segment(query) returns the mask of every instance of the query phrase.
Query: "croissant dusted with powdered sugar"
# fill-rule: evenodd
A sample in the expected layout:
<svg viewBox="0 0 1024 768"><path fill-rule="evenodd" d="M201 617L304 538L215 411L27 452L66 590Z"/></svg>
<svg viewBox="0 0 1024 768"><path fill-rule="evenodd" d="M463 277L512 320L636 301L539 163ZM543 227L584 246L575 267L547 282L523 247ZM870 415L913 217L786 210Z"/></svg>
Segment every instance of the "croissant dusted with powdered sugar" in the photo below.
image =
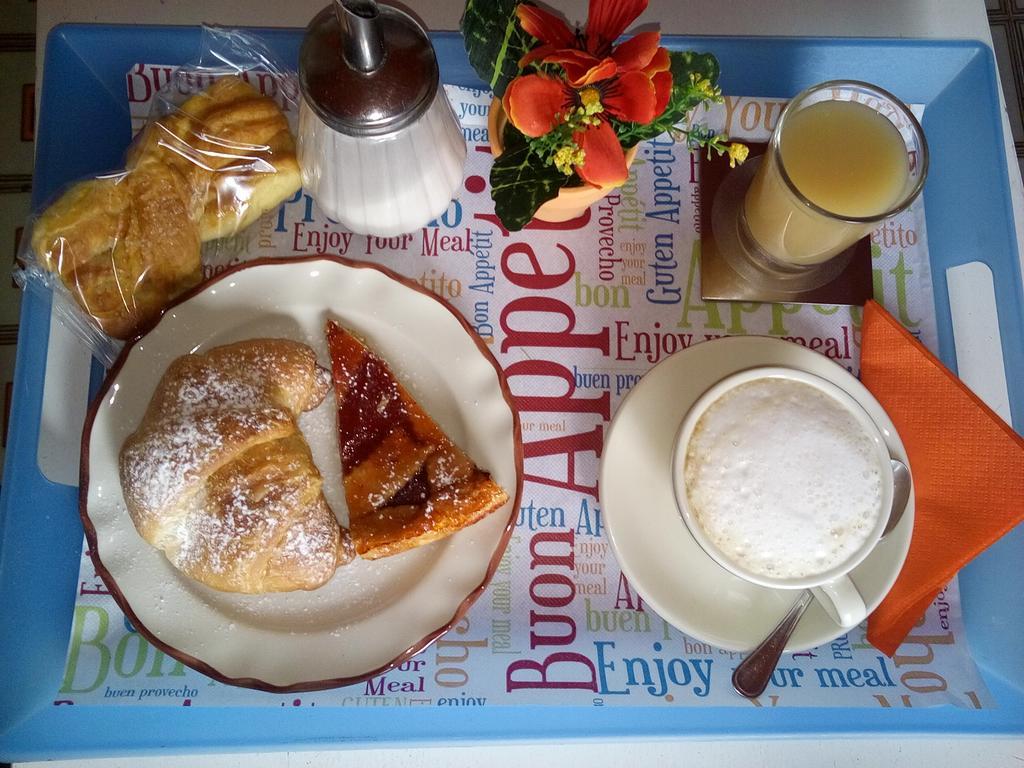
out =
<svg viewBox="0 0 1024 768"><path fill-rule="evenodd" d="M159 383L138 430L127 439L120 454L120 474L124 497L133 523L145 540L164 552L172 564L187 575L211 587L230 592L256 593L317 588L330 579L338 566L352 558L350 545L321 492L322 480L295 419L299 413L317 407L331 386L329 373L317 364L314 350L303 344L281 339L256 339L214 348L202 354L184 355L173 362Z"/></svg>

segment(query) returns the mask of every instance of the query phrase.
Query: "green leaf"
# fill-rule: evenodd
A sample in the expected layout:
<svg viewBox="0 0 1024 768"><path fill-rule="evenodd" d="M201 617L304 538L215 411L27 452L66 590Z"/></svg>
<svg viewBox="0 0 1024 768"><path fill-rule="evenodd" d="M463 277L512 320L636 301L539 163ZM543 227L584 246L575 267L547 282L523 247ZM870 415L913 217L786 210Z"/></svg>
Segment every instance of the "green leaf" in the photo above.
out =
<svg viewBox="0 0 1024 768"><path fill-rule="evenodd" d="M691 51L670 51L670 69L673 75L674 84L689 83L691 74L696 74L700 77L708 79L713 85L717 85L720 73L720 64L712 53L699 53Z"/></svg>
<svg viewBox="0 0 1024 768"><path fill-rule="evenodd" d="M518 60L534 45L534 39L521 28L515 13L520 0L467 0L460 26L469 60L478 75L491 89L497 98L502 96L510 80L519 74Z"/></svg>
<svg viewBox="0 0 1024 768"><path fill-rule="evenodd" d="M566 185L567 177L554 166L546 163L530 150L526 137L509 124L503 133L504 151L495 161L490 174L491 192L495 205L495 213L508 231L518 231L527 225L541 205L557 196L561 187Z"/></svg>
<svg viewBox="0 0 1024 768"><path fill-rule="evenodd" d="M648 124L629 123L612 120L613 125L623 147L627 149L643 141L653 138L685 121L692 109L708 98L694 86L692 76L695 75L697 80L707 79L713 86L717 86L720 70L719 64L714 54L706 53L670 51L670 67L673 78L672 92L667 106L663 113Z"/></svg>

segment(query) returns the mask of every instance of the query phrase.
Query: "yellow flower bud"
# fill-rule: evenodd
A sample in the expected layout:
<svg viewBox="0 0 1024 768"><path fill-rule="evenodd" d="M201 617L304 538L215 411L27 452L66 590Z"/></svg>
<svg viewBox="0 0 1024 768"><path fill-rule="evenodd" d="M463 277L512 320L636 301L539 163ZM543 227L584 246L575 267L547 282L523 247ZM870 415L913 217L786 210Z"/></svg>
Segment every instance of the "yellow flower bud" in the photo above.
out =
<svg viewBox="0 0 1024 768"><path fill-rule="evenodd" d="M705 77L701 77L696 73L691 73L690 78L691 83L695 91L706 99L716 99L720 94L719 89L711 83L709 79Z"/></svg>
<svg viewBox="0 0 1024 768"><path fill-rule="evenodd" d="M573 166L575 163L575 147L570 143L559 148L555 153L553 157L553 161L557 169L566 175L571 175L573 171Z"/></svg>
<svg viewBox="0 0 1024 768"><path fill-rule="evenodd" d="M742 164L747 158L749 154L749 147L743 144L737 142L733 142L728 145L726 149L729 156L730 163L730 167L733 168L738 164Z"/></svg>

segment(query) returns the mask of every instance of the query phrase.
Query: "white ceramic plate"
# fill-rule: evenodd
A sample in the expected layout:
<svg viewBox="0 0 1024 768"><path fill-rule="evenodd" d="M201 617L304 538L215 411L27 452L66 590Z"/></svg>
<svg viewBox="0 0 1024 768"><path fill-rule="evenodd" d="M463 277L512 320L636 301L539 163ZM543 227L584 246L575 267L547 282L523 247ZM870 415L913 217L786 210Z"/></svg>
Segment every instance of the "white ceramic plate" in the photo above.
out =
<svg viewBox="0 0 1024 768"><path fill-rule="evenodd" d="M604 446L600 477L601 501L612 546L629 581L658 614L692 637L731 651L748 651L761 642L798 597L798 592L761 587L737 578L713 561L689 534L676 505L671 474L671 461L677 429L690 406L712 385L729 375L753 366L787 366L813 373L840 386L866 410L879 427L892 456L907 462L906 452L887 414L859 381L831 360L794 343L763 337L732 337L697 344L661 362L636 384L616 412ZM900 523L850 575L870 612L875 609L896 580L909 548L914 516L913 493ZM844 633L815 601L808 610L791 639L787 651L802 651L830 641Z"/></svg>
<svg viewBox="0 0 1024 768"><path fill-rule="evenodd" d="M80 493L81 511L97 568L136 628L170 654L222 681L271 690L307 690L353 683L386 670L426 646L459 619L486 584L506 547L521 489L522 453L519 426L503 375L484 345L450 306L412 283L374 266L329 258L270 260L239 266L203 286L165 313L157 325L123 352L92 406L83 437L83 475ZM399 379L462 448L510 493L507 506L449 538L399 555L374 561L358 559L318 590L262 595L238 595L214 591L184 576L139 536L128 516L118 481L118 453L126 437L136 429L161 375L175 357L246 338L287 337L312 345L325 368L330 366L323 329L327 318L335 318L368 340L391 365ZM334 397L330 393L319 408L298 420L324 478L325 497L344 523L347 515L338 454Z"/></svg>

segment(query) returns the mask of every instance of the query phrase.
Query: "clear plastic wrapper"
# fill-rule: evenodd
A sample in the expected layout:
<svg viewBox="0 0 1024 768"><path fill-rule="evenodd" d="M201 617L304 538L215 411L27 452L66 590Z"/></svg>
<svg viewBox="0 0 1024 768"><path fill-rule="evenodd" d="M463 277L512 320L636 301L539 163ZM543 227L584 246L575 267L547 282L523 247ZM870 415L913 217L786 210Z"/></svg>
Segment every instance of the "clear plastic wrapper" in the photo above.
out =
<svg viewBox="0 0 1024 768"><path fill-rule="evenodd" d="M53 290L55 313L109 366L123 342L148 328L171 301L202 281L203 266L223 263L228 239L254 222L259 216L294 195L301 183L292 122L297 112L297 76L280 65L256 36L242 31L204 27L199 59L178 69L153 100L150 117L125 153L122 169L71 184L29 221L14 278L27 290Z"/></svg>

